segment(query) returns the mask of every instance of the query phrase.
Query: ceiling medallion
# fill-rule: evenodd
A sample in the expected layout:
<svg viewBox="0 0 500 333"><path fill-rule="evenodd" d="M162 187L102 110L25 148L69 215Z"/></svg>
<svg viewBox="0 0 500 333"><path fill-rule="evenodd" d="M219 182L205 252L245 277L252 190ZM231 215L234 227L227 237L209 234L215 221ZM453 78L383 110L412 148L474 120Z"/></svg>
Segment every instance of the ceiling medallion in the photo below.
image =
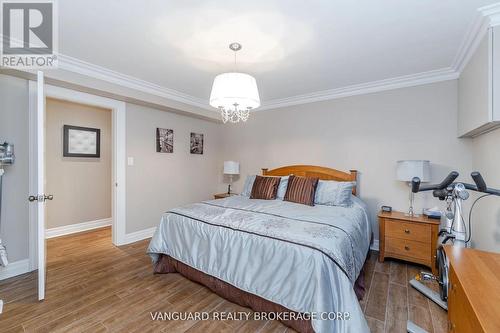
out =
<svg viewBox="0 0 500 333"><path fill-rule="evenodd" d="M234 71L220 74L216 76L214 80L210 97L210 105L220 110L223 123L231 122L236 123L241 121L245 122L249 119L250 110L260 107L260 99L255 78L249 74L241 73ZM234 42L228 46L234 53L236 68L236 52L242 49L242 44Z"/></svg>

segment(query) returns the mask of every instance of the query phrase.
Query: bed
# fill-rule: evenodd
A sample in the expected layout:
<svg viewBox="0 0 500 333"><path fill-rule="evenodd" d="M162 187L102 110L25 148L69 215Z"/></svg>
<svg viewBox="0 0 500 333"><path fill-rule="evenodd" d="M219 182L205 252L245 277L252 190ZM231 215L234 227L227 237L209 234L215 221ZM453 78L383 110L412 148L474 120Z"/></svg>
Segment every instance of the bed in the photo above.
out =
<svg viewBox="0 0 500 333"><path fill-rule="evenodd" d="M260 312L282 313L279 319L285 324L300 332L370 332L358 300L363 295L362 270L369 248L371 233L366 207L360 199L355 196L357 190L354 186L352 207L342 207L317 205L313 207L280 200L258 200L239 195L221 199L202 202L175 208L164 214L148 248L148 253L153 260L155 273L165 273L178 272L190 279L203 284L226 299ZM274 170L263 169L263 176L284 176L293 175L319 178L323 180L356 181L356 171L345 172L321 166L285 166Z"/></svg>

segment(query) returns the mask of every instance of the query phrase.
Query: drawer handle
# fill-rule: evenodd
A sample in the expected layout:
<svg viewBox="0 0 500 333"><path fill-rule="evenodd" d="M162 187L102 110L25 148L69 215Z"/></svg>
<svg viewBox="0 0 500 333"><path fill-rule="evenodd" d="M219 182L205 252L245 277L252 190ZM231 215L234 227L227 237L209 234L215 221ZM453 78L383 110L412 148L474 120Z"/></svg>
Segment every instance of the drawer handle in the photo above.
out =
<svg viewBox="0 0 500 333"><path fill-rule="evenodd" d="M410 234L410 230L409 229L405 229L404 231L406 234Z"/></svg>
<svg viewBox="0 0 500 333"><path fill-rule="evenodd" d="M406 245L405 245L404 249L408 251L409 249L410 251L410 247Z"/></svg>

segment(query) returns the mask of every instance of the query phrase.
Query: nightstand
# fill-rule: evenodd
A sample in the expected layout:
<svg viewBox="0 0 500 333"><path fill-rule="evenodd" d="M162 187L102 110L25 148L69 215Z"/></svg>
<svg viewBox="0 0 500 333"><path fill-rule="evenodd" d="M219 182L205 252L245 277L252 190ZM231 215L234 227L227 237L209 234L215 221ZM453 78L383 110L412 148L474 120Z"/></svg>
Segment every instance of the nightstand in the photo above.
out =
<svg viewBox="0 0 500 333"><path fill-rule="evenodd" d="M438 232L440 220L436 219L431 219L422 215L415 217L406 216L403 212L393 212L388 213L382 212L378 213L379 223L379 232L380 244L379 261L382 262L388 257L400 259L411 262L425 265L432 269L433 274L437 275L436 260L436 251Z"/></svg>
<svg viewBox="0 0 500 333"><path fill-rule="evenodd" d="M237 195L236 193L230 193L232 194L225 193L221 193L219 194L214 194L214 199L219 199L228 198L226 197Z"/></svg>

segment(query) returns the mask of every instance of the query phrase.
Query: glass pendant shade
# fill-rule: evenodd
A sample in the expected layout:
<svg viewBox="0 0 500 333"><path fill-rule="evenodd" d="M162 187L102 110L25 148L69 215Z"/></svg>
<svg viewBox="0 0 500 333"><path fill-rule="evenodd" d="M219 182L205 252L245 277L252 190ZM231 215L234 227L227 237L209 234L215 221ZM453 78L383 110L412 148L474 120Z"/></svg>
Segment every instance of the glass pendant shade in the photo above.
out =
<svg viewBox="0 0 500 333"><path fill-rule="evenodd" d="M220 109L223 122L225 123L228 121L233 122L246 121L249 116L249 111L260 106L260 100L257 85L255 78L248 74L232 72L230 73L224 73L216 76L214 80L210 97L210 106Z"/></svg>

